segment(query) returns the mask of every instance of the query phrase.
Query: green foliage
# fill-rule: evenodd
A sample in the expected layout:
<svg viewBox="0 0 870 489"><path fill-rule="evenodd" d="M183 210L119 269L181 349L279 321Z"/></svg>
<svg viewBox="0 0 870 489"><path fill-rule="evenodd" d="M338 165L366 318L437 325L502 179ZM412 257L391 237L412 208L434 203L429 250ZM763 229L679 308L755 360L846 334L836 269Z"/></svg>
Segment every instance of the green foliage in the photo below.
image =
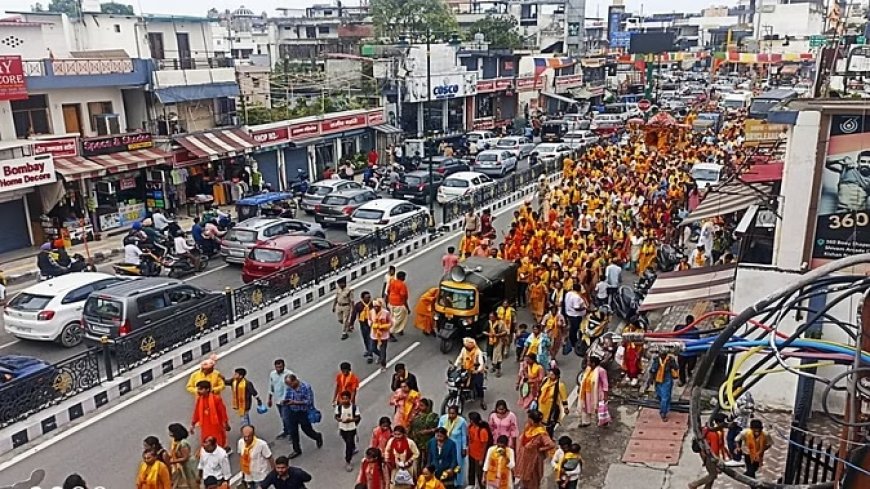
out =
<svg viewBox="0 0 870 489"><path fill-rule="evenodd" d="M53 12L64 13L72 17L78 17L81 10L81 6L79 0L51 0L48 6L48 11ZM41 8L42 8L42 4L36 4Z"/></svg>
<svg viewBox="0 0 870 489"><path fill-rule="evenodd" d="M259 104L252 104L240 111L244 124L254 125L319 115L341 111L363 109L369 107L368 99L359 97L342 95L332 95L334 96L318 97L309 99L305 98L296 98L293 106L277 106L269 109Z"/></svg>
<svg viewBox="0 0 870 489"><path fill-rule="evenodd" d="M409 34L413 37L425 33L428 29L437 35L444 36L456 31L458 27L456 19L443 0L370 0L370 10L376 33L378 37L385 37L395 41L402 35Z"/></svg>
<svg viewBox="0 0 870 489"><path fill-rule="evenodd" d="M127 5L115 2L110 2L108 3L102 3L100 6L102 14L103 13L119 15L134 15L134 10L132 5Z"/></svg>
<svg viewBox="0 0 870 489"><path fill-rule="evenodd" d="M516 21L511 16L500 16L486 15L488 16L475 22L470 26L466 32L466 36L467 40L471 41L476 33L482 33L489 44L489 48L494 49L516 49L522 46L522 39L520 35Z"/></svg>

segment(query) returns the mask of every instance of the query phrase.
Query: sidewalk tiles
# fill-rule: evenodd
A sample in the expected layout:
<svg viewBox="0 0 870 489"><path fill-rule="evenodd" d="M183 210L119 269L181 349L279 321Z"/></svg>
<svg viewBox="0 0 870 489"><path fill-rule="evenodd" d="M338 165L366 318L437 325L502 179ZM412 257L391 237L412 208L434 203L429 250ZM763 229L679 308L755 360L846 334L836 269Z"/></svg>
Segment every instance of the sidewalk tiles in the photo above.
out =
<svg viewBox="0 0 870 489"><path fill-rule="evenodd" d="M671 412L667 421L662 421L656 409L643 408L638 415L635 427L622 458L622 463L654 463L674 465L679 462L684 437L688 428L688 414Z"/></svg>

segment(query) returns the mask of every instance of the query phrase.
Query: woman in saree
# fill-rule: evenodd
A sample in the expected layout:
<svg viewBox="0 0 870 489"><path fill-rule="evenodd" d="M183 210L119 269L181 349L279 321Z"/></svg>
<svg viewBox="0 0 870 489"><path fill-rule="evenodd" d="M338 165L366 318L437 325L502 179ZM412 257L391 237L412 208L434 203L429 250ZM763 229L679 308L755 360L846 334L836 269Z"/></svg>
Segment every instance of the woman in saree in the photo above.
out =
<svg viewBox="0 0 870 489"><path fill-rule="evenodd" d="M389 404L395 408L393 420L393 427L401 426L406 429L410 427L410 423L420 406L420 396L419 392L410 388L407 382L402 382L399 388L392 394Z"/></svg>
<svg viewBox="0 0 870 489"><path fill-rule="evenodd" d="M555 367L548 372L546 379L542 384L538 398L538 410L543 416L543 421L547 429L548 433L552 436L556 426L560 421L563 415L568 415L568 398L566 386L561 380L561 372L559 368Z"/></svg>
<svg viewBox="0 0 870 489"><path fill-rule="evenodd" d="M528 421L519 439L518 445L515 474L523 489L540 489L544 473L544 463L550 451L555 450L555 445L543 424L543 416L539 411L533 410L528 412Z"/></svg>
<svg viewBox="0 0 870 489"><path fill-rule="evenodd" d="M596 356L590 356L587 366L583 372L578 376L578 398L580 417L580 427L586 427L590 425L593 419L597 419L599 403L606 402L609 389L608 377L605 369L600 366L601 359Z"/></svg>
<svg viewBox="0 0 870 489"><path fill-rule="evenodd" d="M535 355L528 354L520 367L516 387L520 394L518 405L524 410L528 410L534 401L536 401L540 393L540 387L543 381L544 375L544 370L538 363Z"/></svg>

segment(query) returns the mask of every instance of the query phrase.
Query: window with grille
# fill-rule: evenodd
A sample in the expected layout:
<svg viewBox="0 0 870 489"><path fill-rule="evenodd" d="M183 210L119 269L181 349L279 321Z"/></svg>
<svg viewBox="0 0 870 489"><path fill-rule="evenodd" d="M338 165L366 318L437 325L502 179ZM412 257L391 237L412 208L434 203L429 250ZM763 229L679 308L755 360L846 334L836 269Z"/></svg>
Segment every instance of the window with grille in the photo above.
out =
<svg viewBox="0 0 870 489"><path fill-rule="evenodd" d="M51 129L47 97L46 95L31 95L27 99L10 101L16 134L16 138L24 138L38 134L51 134Z"/></svg>

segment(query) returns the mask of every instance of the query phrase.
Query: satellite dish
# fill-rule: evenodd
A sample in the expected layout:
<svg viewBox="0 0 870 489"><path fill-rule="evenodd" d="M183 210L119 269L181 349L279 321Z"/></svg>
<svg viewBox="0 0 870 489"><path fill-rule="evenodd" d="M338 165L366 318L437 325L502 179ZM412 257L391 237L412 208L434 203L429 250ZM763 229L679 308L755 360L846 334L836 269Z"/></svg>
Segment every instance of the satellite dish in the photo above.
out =
<svg viewBox="0 0 870 489"><path fill-rule="evenodd" d="M451 280L455 282L463 282L467 275L467 273L464 267L460 265L456 265L450 269L448 274Z"/></svg>

